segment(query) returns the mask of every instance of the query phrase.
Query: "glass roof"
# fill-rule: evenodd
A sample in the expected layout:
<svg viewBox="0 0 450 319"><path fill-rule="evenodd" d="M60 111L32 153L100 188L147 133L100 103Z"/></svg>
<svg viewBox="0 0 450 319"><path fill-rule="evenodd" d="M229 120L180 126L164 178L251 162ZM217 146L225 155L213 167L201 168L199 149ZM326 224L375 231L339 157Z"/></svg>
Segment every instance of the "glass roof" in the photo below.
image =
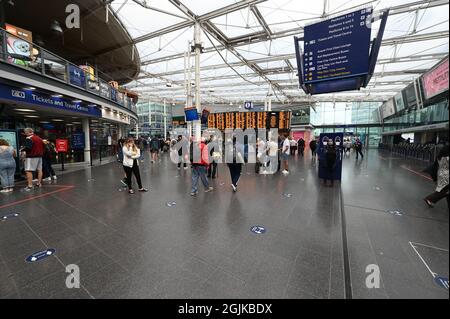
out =
<svg viewBox="0 0 450 319"><path fill-rule="evenodd" d="M202 104L239 102L251 99L256 102L262 102L266 99L270 82L275 90L274 102L293 104L317 101L384 100L394 95L414 79L443 59L449 52L448 21L449 1L441 0L380 0L370 1L348 0L320 0L316 1L298 0L170 0L164 1L116 0L111 3L111 9L118 15L135 41L141 58L141 73L137 80L131 82L126 86L141 93L141 97L149 97L184 104L186 100L185 79L185 53L189 51L194 37L194 20L201 21L202 30L201 39L205 52L200 56ZM368 86L360 91L339 93L309 97L298 87L297 66L295 56L294 35L302 36L305 25L358 9L365 6L373 6L375 13L391 8L374 76ZM379 20L372 26L372 39L376 36L380 24ZM194 59L192 55L192 80L194 80Z"/></svg>

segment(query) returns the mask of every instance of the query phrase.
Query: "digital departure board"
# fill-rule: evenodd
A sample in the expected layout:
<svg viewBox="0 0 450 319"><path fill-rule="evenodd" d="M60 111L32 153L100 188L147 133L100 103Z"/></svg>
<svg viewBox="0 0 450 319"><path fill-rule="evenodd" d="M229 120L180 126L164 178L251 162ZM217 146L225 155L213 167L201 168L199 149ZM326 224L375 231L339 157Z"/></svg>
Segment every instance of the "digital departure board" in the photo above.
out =
<svg viewBox="0 0 450 319"><path fill-rule="evenodd" d="M230 112L226 113L211 114L208 118L208 129L218 129L223 131L227 129L290 129L291 125L291 112Z"/></svg>
<svg viewBox="0 0 450 319"><path fill-rule="evenodd" d="M312 83L334 79L358 76L368 74L369 66L369 56L371 29L370 19L372 12L372 8L366 8L321 22L304 27L304 55L303 59L304 75L304 84Z"/></svg>
<svg viewBox="0 0 450 319"><path fill-rule="evenodd" d="M236 113L236 124L235 128L238 129L245 129L246 127L246 118L245 113Z"/></svg>
<svg viewBox="0 0 450 319"><path fill-rule="evenodd" d="M249 129L255 129L257 128L256 123L256 113L254 112L249 112L244 114L246 114L246 128Z"/></svg>

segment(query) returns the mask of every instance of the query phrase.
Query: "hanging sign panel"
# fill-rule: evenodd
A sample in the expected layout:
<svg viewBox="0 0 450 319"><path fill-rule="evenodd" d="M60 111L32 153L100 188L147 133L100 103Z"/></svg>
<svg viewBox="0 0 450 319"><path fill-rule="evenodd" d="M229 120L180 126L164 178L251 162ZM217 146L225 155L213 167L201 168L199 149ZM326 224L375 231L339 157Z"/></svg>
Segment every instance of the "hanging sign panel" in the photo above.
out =
<svg viewBox="0 0 450 319"><path fill-rule="evenodd" d="M304 27L304 54L303 58L304 76L304 84L312 83L336 79L367 75L369 70L369 56L371 29L371 21L372 8L367 8Z"/></svg>
<svg viewBox="0 0 450 319"><path fill-rule="evenodd" d="M424 75L422 80L426 99L429 99L446 91L448 91L449 87L449 59L448 57L436 67L431 70Z"/></svg>

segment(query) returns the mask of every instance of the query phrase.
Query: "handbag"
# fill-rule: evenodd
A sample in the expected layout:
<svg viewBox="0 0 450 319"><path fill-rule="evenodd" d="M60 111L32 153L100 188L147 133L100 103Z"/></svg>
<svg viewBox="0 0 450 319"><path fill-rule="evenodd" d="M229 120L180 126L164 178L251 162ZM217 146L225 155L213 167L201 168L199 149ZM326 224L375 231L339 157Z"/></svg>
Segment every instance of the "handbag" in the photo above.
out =
<svg viewBox="0 0 450 319"><path fill-rule="evenodd" d="M425 173L429 175L430 175L434 182L436 182L438 178L438 174L439 164L437 160L433 163L433 164L429 166L425 169L422 171Z"/></svg>

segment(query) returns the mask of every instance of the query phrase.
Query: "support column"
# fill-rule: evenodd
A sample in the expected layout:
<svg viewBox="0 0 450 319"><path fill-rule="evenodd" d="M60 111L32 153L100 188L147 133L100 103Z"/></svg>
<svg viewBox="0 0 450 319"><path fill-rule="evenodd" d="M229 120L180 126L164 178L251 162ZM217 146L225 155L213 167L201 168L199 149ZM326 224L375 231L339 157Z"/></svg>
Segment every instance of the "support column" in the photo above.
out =
<svg viewBox="0 0 450 319"><path fill-rule="evenodd" d="M90 132L89 119L83 119L82 122L82 130L83 128L85 146L84 151L84 162L86 163L90 163L91 149L90 136Z"/></svg>
<svg viewBox="0 0 450 319"><path fill-rule="evenodd" d="M268 100L268 106L267 111L272 111L272 97L273 93L272 86L270 83L269 87Z"/></svg>
<svg viewBox="0 0 450 319"><path fill-rule="evenodd" d="M201 31L200 24L196 22L195 27L195 59L196 63L195 68L195 72L196 93L195 95L196 99L196 103L197 113L201 113L200 79L200 65L201 43ZM194 121L195 135L196 139L201 139L201 120L198 121Z"/></svg>
<svg viewBox="0 0 450 319"><path fill-rule="evenodd" d="M164 140L167 140L167 112L166 103L166 99L164 99Z"/></svg>

